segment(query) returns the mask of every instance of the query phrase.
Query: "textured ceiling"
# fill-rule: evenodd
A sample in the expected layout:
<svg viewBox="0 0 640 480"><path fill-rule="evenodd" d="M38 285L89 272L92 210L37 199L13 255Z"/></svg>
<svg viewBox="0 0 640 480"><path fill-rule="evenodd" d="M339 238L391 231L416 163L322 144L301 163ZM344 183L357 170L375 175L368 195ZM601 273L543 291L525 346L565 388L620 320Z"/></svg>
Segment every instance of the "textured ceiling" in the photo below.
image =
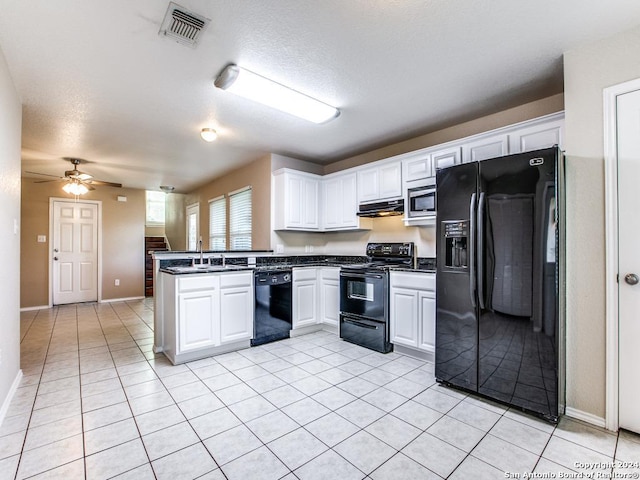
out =
<svg viewBox="0 0 640 480"><path fill-rule="evenodd" d="M23 103L23 169L57 175L71 168L61 157L80 157L92 162L80 168L103 180L123 183L126 187L156 189L162 184L176 185L177 191L187 191L236 166L273 152L323 164L563 91L562 53L577 46L633 27L640 22L640 3L636 0L318 0L176 0L179 5L212 19L195 50L157 34L169 2L157 0L0 0L0 44ZM215 89L212 80L231 61L341 108L340 118L318 126ZM218 129L219 139L210 145L199 138L199 130L205 126Z"/></svg>

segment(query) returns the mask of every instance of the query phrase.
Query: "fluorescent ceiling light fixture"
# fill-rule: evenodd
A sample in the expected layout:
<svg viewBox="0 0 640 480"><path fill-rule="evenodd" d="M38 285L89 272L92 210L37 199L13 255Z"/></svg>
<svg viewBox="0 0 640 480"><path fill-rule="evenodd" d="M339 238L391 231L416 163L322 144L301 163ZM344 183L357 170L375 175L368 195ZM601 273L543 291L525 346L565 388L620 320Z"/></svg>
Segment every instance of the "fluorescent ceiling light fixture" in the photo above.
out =
<svg viewBox="0 0 640 480"><path fill-rule="evenodd" d="M76 181L72 181L74 182L69 182L65 184L62 188L66 193L71 194L77 196L86 194L89 190L85 185Z"/></svg>
<svg viewBox="0 0 640 480"><path fill-rule="evenodd" d="M319 124L336 117L341 113L338 109L243 68L231 63L225 67L215 81L215 86L243 97L310 121Z"/></svg>
<svg viewBox="0 0 640 480"><path fill-rule="evenodd" d="M203 128L200 134L203 140L207 142L213 142L217 137L217 133L215 129L211 128Z"/></svg>

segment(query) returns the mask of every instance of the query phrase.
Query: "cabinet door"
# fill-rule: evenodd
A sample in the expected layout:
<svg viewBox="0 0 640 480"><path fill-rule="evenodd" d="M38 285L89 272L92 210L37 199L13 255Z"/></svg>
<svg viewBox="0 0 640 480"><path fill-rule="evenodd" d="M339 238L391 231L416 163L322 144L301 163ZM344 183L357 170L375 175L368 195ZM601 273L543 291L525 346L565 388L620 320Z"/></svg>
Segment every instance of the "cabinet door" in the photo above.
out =
<svg viewBox="0 0 640 480"><path fill-rule="evenodd" d="M360 219L357 215L358 208L357 191L357 178L355 173L351 173L340 177L340 194L338 198L339 203L336 207L336 210L340 212L340 228L357 228L360 223Z"/></svg>
<svg viewBox="0 0 640 480"><path fill-rule="evenodd" d="M509 134L509 153L520 153L544 148L548 148L557 145L562 146L564 120L557 120L519 129Z"/></svg>
<svg viewBox="0 0 640 480"><path fill-rule="evenodd" d="M319 220L318 209L319 205L318 201L319 195L319 184L318 180L305 178L303 179L302 202L302 227L306 229L319 229Z"/></svg>
<svg viewBox="0 0 640 480"><path fill-rule="evenodd" d="M178 343L177 354L203 348L217 345L217 336L214 327L217 323L218 319L215 301L215 296L214 291L191 292L178 295Z"/></svg>
<svg viewBox="0 0 640 480"><path fill-rule="evenodd" d="M286 211L285 222L286 227L291 228L301 228L303 225L304 209L304 179L300 177L292 175L286 175L286 189L284 198L286 203L285 207Z"/></svg>
<svg viewBox="0 0 640 480"><path fill-rule="evenodd" d="M428 154L423 154L417 157L403 160L403 176L405 182L427 178L434 175L432 156Z"/></svg>
<svg viewBox="0 0 640 480"><path fill-rule="evenodd" d="M361 202L374 201L380 198L379 195L379 168L369 168L371 169L362 170L357 172L357 181L358 201Z"/></svg>
<svg viewBox="0 0 640 480"><path fill-rule="evenodd" d="M220 343L223 344L252 338L253 334L253 298L252 289L245 287L238 287L234 288L224 288L220 290Z"/></svg>
<svg viewBox="0 0 640 480"><path fill-rule="evenodd" d="M398 161L380 167L379 176L379 198L382 199L398 197L402 196L402 186L401 163L402 162Z"/></svg>
<svg viewBox="0 0 640 480"><path fill-rule="evenodd" d="M322 279L321 303L321 322L330 325L338 327L339 326L340 294L340 289L339 280L327 279Z"/></svg>
<svg viewBox="0 0 640 480"><path fill-rule="evenodd" d="M501 156L508 154L508 135L503 134L480 139L463 145L463 162L465 163L478 161Z"/></svg>
<svg viewBox="0 0 640 480"><path fill-rule="evenodd" d="M340 202L342 190L341 189L341 182L340 178L323 181L323 192L322 196L323 200L323 228L328 229L335 229L340 228L342 221L341 215L342 209Z"/></svg>
<svg viewBox="0 0 640 480"><path fill-rule="evenodd" d="M435 170L445 168L462 163L461 150L460 146L459 147L451 148L432 153L431 157L432 157L434 169L434 173L435 175Z"/></svg>
<svg viewBox="0 0 640 480"><path fill-rule="evenodd" d="M435 323L436 309L435 292L429 291L418 291L419 316L420 328L419 348L429 352L435 352Z"/></svg>
<svg viewBox="0 0 640 480"><path fill-rule="evenodd" d="M400 344L413 347L418 347L418 292L414 290L396 288L392 288L390 298L390 324L391 342L395 344Z"/></svg>
<svg viewBox="0 0 640 480"><path fill-rule="evenodd" d="M293 323L292 328L294 329L305 326L317 324L317 281L300 281L293 284Z"/></svg>

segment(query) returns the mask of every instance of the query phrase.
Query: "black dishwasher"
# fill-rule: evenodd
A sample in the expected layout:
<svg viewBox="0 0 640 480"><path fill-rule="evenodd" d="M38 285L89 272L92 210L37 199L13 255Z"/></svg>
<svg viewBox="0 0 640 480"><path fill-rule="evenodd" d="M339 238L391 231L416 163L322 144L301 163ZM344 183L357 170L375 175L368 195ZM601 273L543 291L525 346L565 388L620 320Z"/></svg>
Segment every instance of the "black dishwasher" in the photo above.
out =
<svg viewBox="0 0 640 480"><path fill-rule="evenodd" d="M255 293L254 326L254 335L251 341L251 347L283 339L289 338L292 325L292 277L290 269L279 269L277 270L256 271L254 275Z"/></svg>

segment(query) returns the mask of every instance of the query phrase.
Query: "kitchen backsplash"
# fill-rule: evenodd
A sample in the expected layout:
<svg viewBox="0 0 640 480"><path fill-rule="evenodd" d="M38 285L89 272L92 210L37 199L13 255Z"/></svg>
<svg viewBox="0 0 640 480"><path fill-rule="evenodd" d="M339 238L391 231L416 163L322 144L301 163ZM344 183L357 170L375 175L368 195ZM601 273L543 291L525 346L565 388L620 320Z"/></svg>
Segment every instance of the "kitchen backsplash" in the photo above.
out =
<svg viewBox="0 0 640 480"><path fill-rule="evenodd" d="M278 246L282 244L283 254L299 254L310 253L325 254L362 255L368 242L414 242L418 257L435 257L436 250L435 246L436 240L435 225L416 227L405 227L401 215L396 217L380 218L373 219L373 229L362 231L316 233L281 231L274 231L271 238L272 242L271 246L275 253L278 254Z"/></svg>

